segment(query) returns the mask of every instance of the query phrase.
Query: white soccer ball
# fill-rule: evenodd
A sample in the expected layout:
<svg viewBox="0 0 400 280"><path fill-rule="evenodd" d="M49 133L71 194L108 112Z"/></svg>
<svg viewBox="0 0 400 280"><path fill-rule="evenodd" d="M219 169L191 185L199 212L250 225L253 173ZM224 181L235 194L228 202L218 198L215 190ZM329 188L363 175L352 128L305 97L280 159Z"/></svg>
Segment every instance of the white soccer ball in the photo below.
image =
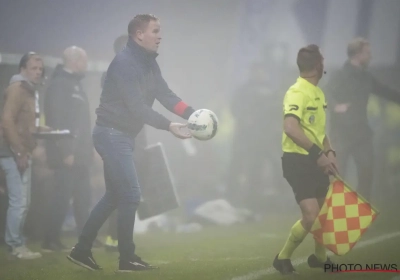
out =
<svg viewBox="0 0 400 280"><path fill-rule="evenodd" d="M188 128L193 137L199 140L203 141L212 139L216 135L218 127L218 119L214 112L207 109L200 109L192 113L188 120Z"/></svg>

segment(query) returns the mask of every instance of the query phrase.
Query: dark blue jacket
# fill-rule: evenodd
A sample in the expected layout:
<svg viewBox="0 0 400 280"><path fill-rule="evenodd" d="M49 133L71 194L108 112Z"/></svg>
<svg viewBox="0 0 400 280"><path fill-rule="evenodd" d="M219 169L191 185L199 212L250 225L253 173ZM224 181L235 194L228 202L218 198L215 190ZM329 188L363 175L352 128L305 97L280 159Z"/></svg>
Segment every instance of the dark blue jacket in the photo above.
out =
<svg viewBox="0 0 400 280"><path fill-rule="evenodd" d="M377 79L367 70L358 68L353 65L347 60L342 69L336 73L336 74L327 86L326 94L329 99L328 108L330 108L330 122L331 132L333 137L340 137L340 139L345 139L347 143L352 145L372 136L373 132L369 124L367 110L369 98L371 93L396 103L400 105L400 92L389 87L383 84ZM336 104L341 104L343 103L349 103L351 107L344 113L337 113L333 110Z"/></svg>
<svg viewBox="0 0 400 280"><path fill-rule="evenodd" d="M80 165L86 165L91 163L93 158L93 147L91 135L91 124L90 107L88 98L82 87L81 81L85 76L74 73L70 73L64 70L62 65L57 65L53 73L48 86L44 100L44 109L46 125L55 130L61 130L68 129L77 137L73 139L53 140L46 141L46 149L49 165L55 168L64 167L63 160L70 155L73 155L75 164Z"/></svg>
<svg viewBox="0 0 400 280"><path fill-rule="evenodd" d="M96 123L101 126L112 127L121 131L137 136L145 123L158 129L169 130L170 121L165 117L152 109L152 105L156 99L168 110L187 120L194 111L192 107L186 105L176 94L171 91L163 78L159 67L156 58L159 54L149 52L135 42L131 39L128 43L126 48L115 56L109 67L105 78L99 106L96 110L97 118Z"/></svg>

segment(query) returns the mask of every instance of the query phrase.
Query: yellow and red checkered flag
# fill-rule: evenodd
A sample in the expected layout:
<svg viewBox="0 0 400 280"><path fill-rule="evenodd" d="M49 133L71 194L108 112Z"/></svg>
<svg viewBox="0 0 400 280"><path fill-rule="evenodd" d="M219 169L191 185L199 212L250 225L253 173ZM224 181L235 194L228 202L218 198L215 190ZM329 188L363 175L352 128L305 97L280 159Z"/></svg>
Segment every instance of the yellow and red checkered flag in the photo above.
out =
<svg viewBox="0 0 400 280"><path fill-rule="evenodd" d="M335 179L331 184L322 208L310 231L316 240L337 255L344 255L350 251L369 227L374 221L379 213L370 203L359 194L352 189L340 179Z"/></svg>

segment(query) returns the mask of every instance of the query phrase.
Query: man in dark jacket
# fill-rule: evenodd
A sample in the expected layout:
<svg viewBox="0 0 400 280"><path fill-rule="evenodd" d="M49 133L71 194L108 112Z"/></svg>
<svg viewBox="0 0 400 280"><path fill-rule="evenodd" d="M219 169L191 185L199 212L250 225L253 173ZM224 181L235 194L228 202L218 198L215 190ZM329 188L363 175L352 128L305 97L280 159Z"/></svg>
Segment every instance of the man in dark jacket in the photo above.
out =
<svg viewBox="0 0 400 280"><path fill-rule="evenodd" d="M147 160L144 155L147 144L146 129L144 127L135 139L135 153L134 157L135 161L135 166L140 179L145 179L140 175L145 172L147 165L148 167ZM118 220L117 211L114 211L110 216L108 222L107 237L105 243L105 247L107 251L118 251L118 234L117 230L118 224ZM127 45L129 39L129 35L122 35L115 39L113 46L114 51L115 55L122 51ZM101 78L101 86L103 89L105 79L107 72L104 72Z"/></svg>
<svg viewBox="0 0 400 280"><path fill-rule="evenodd" d="M56 66L47 90L44 105L46 124L54 130L69 130L77 137L73 139L47 140L46 145L48 162L50 167L54 169L55 182L54 189L54 195L50 203L49 216L45 233L45 237L42 247L43 251L58 251L66 249L60 241L60 232L69 207L69 200L73 197L75 219L80 232L89 215L90 199L90 166L92 162L93 152L91 137L91 122L88 98L81 85L81 81L87 68L87 55L83 49L74 46L66 49L63 55L64 64Z"/></svg>
<svg viewBox="0 0 400 280"><path fill-rule="evenodd" d="M363 196L367 199L371 199L371 195L373 179L373 150L372 131L368 123L367 108L369 97L371 93L378 95L396 103L400 103L400 93L382 84L367 71L367 68L371 58L371 53L368 41L362 38L356 38L348 44L348 59L343 67L329 83L327 89L327 94L331 104L329 109L331 114L330 123L333 146L336 148L337 157L339 162L339 168L342 174L344 173L349 156L353 157L357 168L358 176L358 189Z"/></svg>
<svg viewBox="0 0 400 280"><path fill-rule="evenodd" d="M100 228L114 210L118 208L118 244L120 256L119 263L119 271L124 272L153 269L154 267L143 261L135 253L135 245L133 241L133 231L136 211L141 198L141 193L133 159L133 155L135 139L145 124L163 130L171 132L175 137L183 139L191 137L190 133L180 129L187 125L172 122L151 108L156 98L165 108L187 120L194 111L192 107L185 104L176 94L171 91L162 76L160 69L156 60L158 47L161 40L160 33L160 23L154 15L138 15L128 24L128 33L130 38L126 48L115 56L108 69L104 83L99 106L96 111L97 115L96 125L93 131L93 140L95 148L103 159L106 188L105 194L92 211L77 244L67 258L74 263L91 270L97 270L101 269L94 260L91 252L92 244Z"/></svg>

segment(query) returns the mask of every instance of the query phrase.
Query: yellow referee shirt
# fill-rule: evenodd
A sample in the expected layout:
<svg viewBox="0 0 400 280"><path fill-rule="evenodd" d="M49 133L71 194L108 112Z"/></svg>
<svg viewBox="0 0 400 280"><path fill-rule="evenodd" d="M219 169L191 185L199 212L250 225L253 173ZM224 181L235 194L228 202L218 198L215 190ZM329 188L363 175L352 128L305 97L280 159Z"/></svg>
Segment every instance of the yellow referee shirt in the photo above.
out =
<svg viewBox="0 0 400 280"><path fill-rule="evenodd" d="M326 134L326 111L327 105L323 91L319 87L315 86L303 78L299 77L294 85L291 86L285 95L283 104L284 116L291 115L298 119L305 134L312 142L323 148L320 144L322 144ZM283 152L293 153L308 154L308 152L296 144L283 132L282 146Z"/></svg>

